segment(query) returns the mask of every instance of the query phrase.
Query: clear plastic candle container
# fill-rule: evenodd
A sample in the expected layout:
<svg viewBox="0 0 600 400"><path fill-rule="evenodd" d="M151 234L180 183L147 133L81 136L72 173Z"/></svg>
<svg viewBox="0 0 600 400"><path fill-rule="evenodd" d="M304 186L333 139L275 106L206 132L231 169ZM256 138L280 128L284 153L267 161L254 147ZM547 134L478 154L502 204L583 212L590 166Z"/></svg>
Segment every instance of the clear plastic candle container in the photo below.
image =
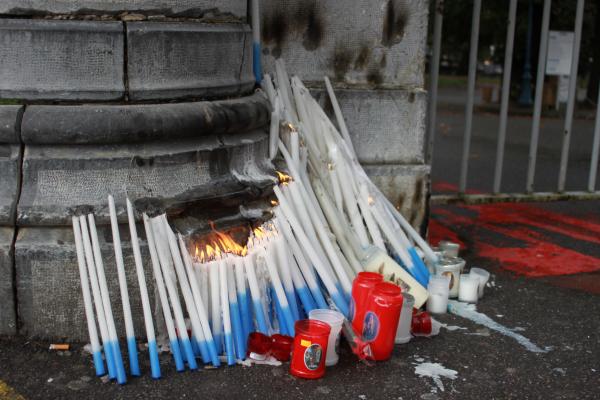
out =
<svg viewBox="0 0 600 400"><path fill-rule="evenodd" d="M449 287L449 298L456 298L459 293L459 280L461 272L461 268L464 266L464 262L461 258L455 257L449 258L444 256L436 265L436 274L441 275L448 276L450 280Z"/></svg>
<svg viewBox="0 0 600 400"><path fill-rule="evenodd" d="M396 333L395 344L401 344L408 343L412 337L410 332L411 328L412 314L415 301L414 297L404 291L402 294L403 298L403 302L397 329Z"/></svg>
<svg viewBox="0 0 600 400"><path fill-rule="evenodd" d="M327 352L326 357L325 366L331 366L336 365L339 359L337 352L339 347L339 342L342 325L344 321L344 317L341 313L334 310L326 309L314 309L309 312L309 319L314 320L318 320L327 323L331 328L328 340Z"/></svg>
<svg viewBox="0 0 600 400"><path fill-rule="evenodd" d="M478 299L478 293L479 279L475 276L468 274L461 274L460 277L459 295L458 299L462 302L472 303L476 303Z"/></svg>
<svg viewBox="0 0 600 400"><path fill-rule="evenodd" d="M490 274L489 272L481 268L471 268L470 273L471 276L475 276L479 279L478 292L478 298L482 298L484 293L484 289L486 284L489 280Z"/></svg>
<svg viewBox="0 0 600 400"><path fill-rule="evenodd" d="M438 245L439 248L444 252L446 256L451 257L458 257L460 246L459 244L454 242L448 241L440 241Z"/></svg>
<svg viewBox="0 0 600 400"><path fill-rule="evenodd" d="M446 314L449 294L450 277L447 275L434 275L436 276L431 276L428 285L428 289L429 295L427 303L427 311L431 313L438 314Z"/></svg>

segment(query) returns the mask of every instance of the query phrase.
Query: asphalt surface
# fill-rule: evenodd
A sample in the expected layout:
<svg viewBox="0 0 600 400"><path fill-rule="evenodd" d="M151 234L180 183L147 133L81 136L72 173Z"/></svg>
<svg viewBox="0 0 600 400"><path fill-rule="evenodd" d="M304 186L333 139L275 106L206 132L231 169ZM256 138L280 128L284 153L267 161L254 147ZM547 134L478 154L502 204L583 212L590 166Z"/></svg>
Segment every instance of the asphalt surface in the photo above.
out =
<svg viewBox="0 0 600 400"><path fill-rule="evenodd" d="M288 374L289 364L281 366L224 367L217 370L177 373L169 355L163 354L161 359L163 378L157 381L150 379L146 352L140 353L144 377L132 378L124 387L95 377L90 356L82 351L81 344L74 344L68 353L48 350L48 343L22 338L0 339L0 379L25 398L62 398L66 399L95 398L268 398L421 399L485 398L546 399L598 399L600 373L600 296L585 285L559 285L563 280L585 275L584 281L596 288L600 286L600 274L592 272L567 276L529 277L506 269L495 259L482 256L474 244L478 241L481 227L476 224L458 223L452 228L458 240L468 238L463 253L470 267L476 265L491 270L493 286L489 287L476 309L499 323L526 337L539 347L548 351L542 354L529 351L514 339L466 319L448 314L438 317L451 328L443 328L438 336L431 338L416 338L408 344L396 346L392 359L369 366L358 362L342 342L340 364L328 369L324 378L314 381L297 379ZM437 385L434 378L419 376L414 372L417 366L429 362L438 364L457 373L455 379L441 377ZM595 212L590 201L587 206L570 203L539 206L553 208L574 218L592 218L588 211ZM433 217L446 224L448 214L460 214L459 206L438 206L433 209ZM572 249L585 255L592 251L584 239ZM497 246L509 246L508 242L486 236L480 238ZM439 230L431 235L442 235L447 231Z"/></svg>

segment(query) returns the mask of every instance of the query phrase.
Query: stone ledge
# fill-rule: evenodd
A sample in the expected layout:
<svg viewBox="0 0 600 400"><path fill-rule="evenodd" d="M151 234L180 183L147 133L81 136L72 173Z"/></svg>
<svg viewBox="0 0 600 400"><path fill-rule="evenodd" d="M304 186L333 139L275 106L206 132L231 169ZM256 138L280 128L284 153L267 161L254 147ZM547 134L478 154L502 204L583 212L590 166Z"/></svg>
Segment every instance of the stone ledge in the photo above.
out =
<svg viewBox="0 0 600 400"><path fill-rule="evenodd" d="M123 63L124 51L123 26L120 22L58 21L15 19L0 19L0 52L4 55L0 60L0 98L39 100L90 100L103 101L120 99L125 93Z"/></svg>
<svg viewBox="0 0 600 400"><path fill-rule="evenodd" d="M18 123L20 115L23 111L24 107L21 105L0 105L0 144L15 144L20 143L19 130Z"/></svg>
<svg viewBox="0 0 600 400"><path fill-rule="evenodd" d="M129 98L133 100L145 100L167 98L203 97L208 98L245 95L253 89L255 82L252 70L252 45L251 30L247 25L225 24L169 23L133 22L127 24L128 70Z"/></svg>
<svg viewBox="0 0 600 400"><path fill-rule="evenodd" d="M261 195L261 189L271 185L273 173L265 163L268 138L264 131L256 131L237 135L237 144L223 145L216 136L165 143L152 143L116 146L106 145L79 145L65 146L29 145L25 147L22 191L18 207L17 221L20 226L43 225L68 225L72 214L81 210L92 211L97 215L100 223L108 220L107 195L113 194L119 206L119 217L123 222L126 217L123 206L126 194L142 208L147 207L176 212L182 212L189 207L233 196L238 196L250 199Z"/></svg>
<svg viewBox="0 0 600 400"><path fill-rule="evenodd" d="M21 15L60 14L66 13L87 14L111 14L129 11L145 14L157 14L171 16L204 17L211 18L222 16L231 16L245 20L247 12L247 0L221 0L217 2L210 0L76 0L3 0L0 4L0 14Z"/></svg>
<svg viewBox="0 0 600 400"><path fill-rule="evenodd" d="M427 96L425 91L389 90L335 89L335 93L339 103L360 162L367 164L424 164L425 134L425 123ZM321 89L310 90L335 122L335 117L326 91Z"/></svg>
<svg viewBox="0 0 600 400"><path fill-rule="evenodd" d="M17 329L15 310L13 280L14 275L13 264L13 246L14 228L4 227L0 227L0 276L2 277L0 280L0 335L12 335L16 333Z"/></svg>
<svg viewBox="0 0 600 400"><path fill-rule="evenodd" d="M267 125L270 117L268 101L262 93L256 93L250 96L230 100L164 104L132 105L98 105L48 106L36 105L28 106L23 118L22 133L23 142L27 144L99 144L149 142L162 140L169 141L196 138L211 135L226 135L256 129Z"/></svg>

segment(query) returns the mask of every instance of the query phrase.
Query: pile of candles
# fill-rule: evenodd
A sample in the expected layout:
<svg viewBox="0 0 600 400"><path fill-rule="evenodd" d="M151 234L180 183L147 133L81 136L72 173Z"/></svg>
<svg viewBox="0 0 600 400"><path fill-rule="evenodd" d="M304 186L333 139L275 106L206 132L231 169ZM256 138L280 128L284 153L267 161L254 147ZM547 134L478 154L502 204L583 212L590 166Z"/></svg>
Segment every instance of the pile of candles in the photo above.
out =
<svg viewBox="0 0 600 400"><path fill-rule="evenodd" d="M449 297L458 297L460 301L475 302L481 295L490 273L473 267L470 274L462 274L465 263L459 258L457 245L443 242L440 249L431 248L370 180L358 162L350 137L330 82L324 79L340 130L329 119L298 78L289 79L282 62L277 61L275 79L265 74L263 87L273 106L270 135L270 159L280 158L288 175L279 172L274 185L273 218L252 230L246 242L240 244L224 233L215 230L201 247L172 230L165 214L150 218L147 214L136 215L131 202L126 199L131 244L142 303L152 378L160 378L161 374L154 325L154 318L163 317L176 370L197 369L200 362L217 367L224 363L231 366L253 352L248 349L249 340L258 333L266 337L279 334L294 337L297 327L318 327L319 323L304 323L305 318L328 320L335 343L341 328L357 354L361 351L357 343L369 342L369 335L362 329L373 329L372 321L362 321L365 304L356 304L357 275L368 271L394 284L380 285L378 295L403 299L396 303L397 318L386 323L395 325L384 346L386 350L380 354L376 345L373 357L383 359L388 357L394 342L405 343L410 340L412 313L426 304L430 313L445 313ZM83 297L95 367L98 375L107 374L123 385L127 379L114 318L93 214L72 217ZM130 376L141 375L114 199L108 196L114 250L125 324ZM150 264L163 316L152 315L144 270ZM143 222L150 260L142 260L135 217ZM327 351L328 364L336 363L337 357ZM333 309L340 317L327 314L326 309ZM403 295L391 290L399 286ZM385 318L386 310L378 318Z"/></svg>

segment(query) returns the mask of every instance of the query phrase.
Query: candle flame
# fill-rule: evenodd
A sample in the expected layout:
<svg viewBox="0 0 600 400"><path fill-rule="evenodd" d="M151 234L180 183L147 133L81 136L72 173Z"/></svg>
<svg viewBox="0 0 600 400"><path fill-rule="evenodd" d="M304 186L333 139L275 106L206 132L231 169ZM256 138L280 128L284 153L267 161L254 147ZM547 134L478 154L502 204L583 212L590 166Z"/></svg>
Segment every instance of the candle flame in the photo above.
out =
<svg viewBox="0 0 600 400"><path fill-rule="evenodd" d="M368 196L368 203L369 205L373 205L375 202L374 198L372 196Z"/></svg>
<svg viewBox="0 0 600 400"><path fill-rule="evenodd" d="M279 204L278 201L275 200L271 200L271 205L274 207L278 205Z"/></svg>
<svg viewBox="0 0 600 400"><path fill-rule="evenodd" d="M279 181L280 184L286 184L292 181L293 180L292 177L282 172L278 171L276 171L277 177Z"/></svg>

